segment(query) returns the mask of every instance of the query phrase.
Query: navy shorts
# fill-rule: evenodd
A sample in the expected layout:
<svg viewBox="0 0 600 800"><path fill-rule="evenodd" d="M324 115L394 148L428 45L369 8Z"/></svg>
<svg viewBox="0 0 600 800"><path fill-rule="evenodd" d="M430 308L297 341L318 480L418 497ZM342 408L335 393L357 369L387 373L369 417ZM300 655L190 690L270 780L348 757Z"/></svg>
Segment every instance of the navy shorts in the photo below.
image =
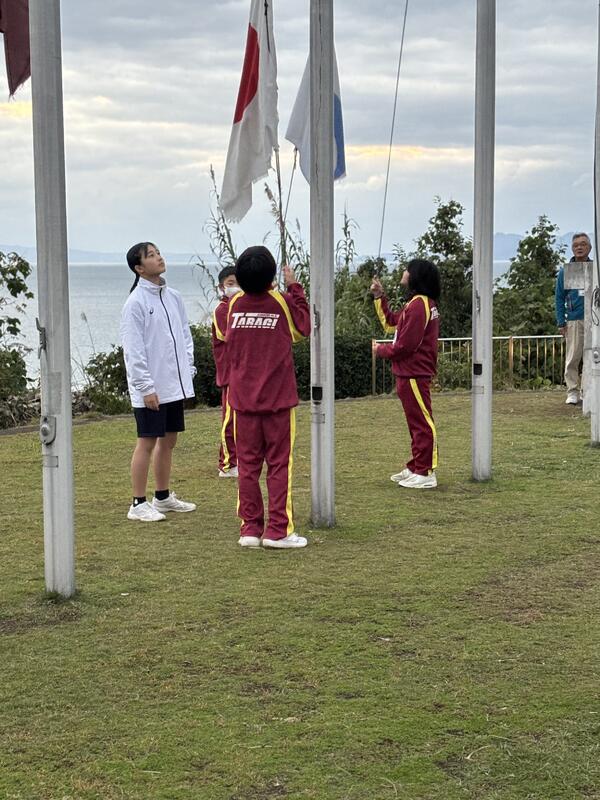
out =
<svg viewBox="0 0 600 800"><path fill-rule="evenodd" d="M185 430L184 415L184 408L183 399L173 402L159 405L159 410L155 411L146 407L133 409L137 425L137 434L139 438L149 438L164 437L166 433L181 432Z"/></svg>

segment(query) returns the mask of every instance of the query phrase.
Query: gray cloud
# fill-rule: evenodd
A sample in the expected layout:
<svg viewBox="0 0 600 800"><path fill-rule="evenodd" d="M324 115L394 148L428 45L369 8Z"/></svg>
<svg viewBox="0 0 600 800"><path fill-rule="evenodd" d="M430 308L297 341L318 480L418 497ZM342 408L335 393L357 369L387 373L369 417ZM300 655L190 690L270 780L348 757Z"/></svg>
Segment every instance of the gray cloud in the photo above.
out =
<svg viewBox="0 0 600 800"><path fill-rule="evenodd" d="M64 71L70 235L73 246L91 249L116 249L137 238L156 238L169 250L207 249L202 224L209 210L208 165L213 163L222 171L242 63L249 0L170 0L63 0ZM498 7L497 190L497 228L524 231L539 213L549 213L565 229L591 226L591 179L596 71L596 8L573 0L507 0ZM431 213L433 195L454 196L471 206L474 84L475 6L474 0L414 0L410 5L400 95L386 247L396 240L408 242L422 230ZM370 250L375 246L404 3L394 0L340 0L336 5L336 38L351 170L348 179L335 189L340 210L345 202L360 224L359 249ZM0 104L0 240L33 242L31 122L11 105ZM290 152L283 135L308 50L308 1L279 0L276 7L283 165L290 165ZM255 207L236 232L244 243L260 239L271 223L258 186ZM308 192L299 177L290 209L306 226ZM26 102L30 95L27 87L17 99ZM2 75L0 97L6 85Z"/></svg>

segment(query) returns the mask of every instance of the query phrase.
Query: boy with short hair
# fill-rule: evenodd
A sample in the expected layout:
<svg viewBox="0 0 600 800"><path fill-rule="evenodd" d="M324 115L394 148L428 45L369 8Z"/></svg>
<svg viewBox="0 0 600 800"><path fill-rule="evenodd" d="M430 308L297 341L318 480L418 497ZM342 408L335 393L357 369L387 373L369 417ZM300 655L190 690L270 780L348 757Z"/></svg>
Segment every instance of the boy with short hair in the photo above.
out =
<svg viewBox="0 0 600 800"><path fill-rule="evenodd" d="M235 274L235 266L227 266L220 271L218 277L218 289L220 301L213 313L212 324L212 347L216 370L216 384L221 389L222 409L221 440L219 455L219 470L218 474L220 478L238 478L238 473L234 435L235 413L229 404L228 395L228 375L227 348L225 338L227 323L227 316L230 299L240 291Z"/></svg>
<svg viewBox="0 0 600 800"><path fill-rule="evenodd" d="M295 433L295 409L298 399L291 344L310 334L310 310L303 290L290 267L284 266L284 278L287 291L282 294L272 288L276 273L276 262L267 248L259 246L246 249L237 260L235 274L241 290L229 303L226 339L229 369L229 401L236 414L236 441L239 477L238 514L242 521L239 544L244 547L261 547L287 549L306 547L307 540L295 533L291 492L293 452ZM264 461L267 465L269 517L265 528L264 508L259 481Z"/></svg>

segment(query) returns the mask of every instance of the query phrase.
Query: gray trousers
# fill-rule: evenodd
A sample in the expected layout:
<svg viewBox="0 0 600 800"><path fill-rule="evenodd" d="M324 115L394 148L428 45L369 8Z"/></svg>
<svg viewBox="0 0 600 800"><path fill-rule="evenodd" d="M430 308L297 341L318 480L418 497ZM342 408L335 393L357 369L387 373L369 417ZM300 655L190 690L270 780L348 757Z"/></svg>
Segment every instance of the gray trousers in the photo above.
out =
<svg viewBox="0 0 600 800"><path fill-rule="evenodd" d="M565 369L565 380L568 392L573 392L578 390L579 382L579 368L583 357L584 337L584 320L575 320L573 321L567 321L566 342Z"/></svg>

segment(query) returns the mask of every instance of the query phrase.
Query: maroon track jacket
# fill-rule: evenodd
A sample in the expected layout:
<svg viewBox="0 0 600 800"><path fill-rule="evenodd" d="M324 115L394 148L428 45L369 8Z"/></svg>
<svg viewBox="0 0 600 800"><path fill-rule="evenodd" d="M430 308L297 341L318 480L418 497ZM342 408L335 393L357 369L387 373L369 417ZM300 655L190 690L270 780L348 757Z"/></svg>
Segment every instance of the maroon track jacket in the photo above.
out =
<svg viewBox="0 0 600 800"><path fill-rule="evenodd" d="M393 373L398 377L431 377L436 374L439 331L439 313L435 302L423 295L415 295L406 305L400 313L395 336L392 343L378 345L377 356L391 360Z"/></svg>
<svg viewBox="0 0 600 800"><path fill-rule="evenodd" d="M227 348L225 339L227 324L227 317L229 302L229 298L225 297L219 303L213 312L212 325L212 347L216 370L216 383L218 387L224 387L228 385L228 369Z"/></svg>
<svg viewBox="0 0 600 800"><path fill-rule="evenodd" d="M284 294L273 290L257 295L238 293L229 302L226 341L229 369L229 402L232 408L243 413L262 413L275 412L298 405L298 398L291 344L310 334L310 310L301 284L293 283Z"/></svg>

